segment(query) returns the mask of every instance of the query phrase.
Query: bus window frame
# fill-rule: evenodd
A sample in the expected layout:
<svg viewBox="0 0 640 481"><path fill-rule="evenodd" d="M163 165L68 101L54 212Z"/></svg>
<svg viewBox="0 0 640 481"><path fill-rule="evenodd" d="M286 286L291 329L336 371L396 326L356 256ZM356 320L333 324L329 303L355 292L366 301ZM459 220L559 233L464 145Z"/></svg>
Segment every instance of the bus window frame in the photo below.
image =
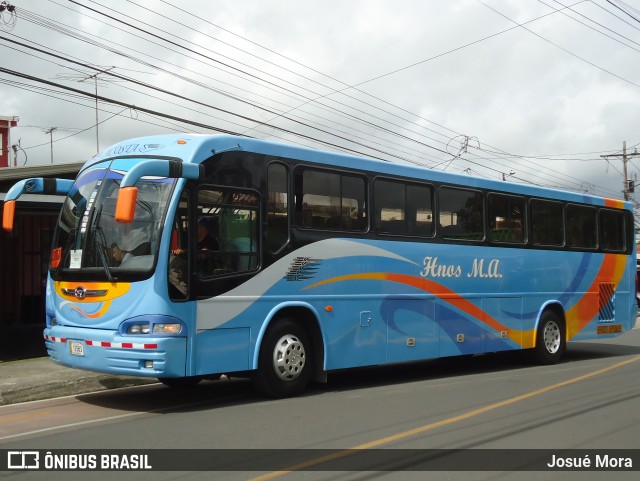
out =
<svg viewBox="0 0 640 481"><path fill-rule="evenodd" d="M596 205L581 204L573 202L568 202L564 204L564 223L565 229L564 233L565 237L565 244L568 249L573 250L596 251L599 247L600 238L599 227L599 213L600 211ZM569 210L572 208L587 209L593 210L595 237L595 241L593 246L581 246L572 244L569 238L569 226L568 222L570 215Z"/></svg>
<svg viewBox="0 0 640 481"><path fill-rule="evenodd" d="M529 216L528 219L528 226L530 234L530 238L529 241L534 248L538 248L560 250L567 250L565 216L565 206L567 202L562 200L538 197L530 197L528 200L528 204L527 208ZM541 202L560 205L561 230L562 238L560 244L545 244L537 242L535 238L536 230L534 226L533 204L537 202Z"/></svg>
<svg viewBox="0 0 640 481"><path fill-rule="evenodd" d="M437 216L435 220L437 221L436 233L438 238L449 243L457 243L464 244L468 243L477 244L482 244L487 242L487 224L488 216L486 203L487 193L491 191L455 184L441 184L438 188L436 198L437 205L436 212ZM482 232L481 238L477 239L452 236L450 237L445 235L444 228L455 224L450 224L446 226L441 226L442 204L442 192L446 190L455 190L475 193L481 195L481 222Z"/></svg>
<svg viewBox="0 0 640 481"><path fill-rule="evenodd" d="M529 242L530 237L529 232L527 200L526 196L503 191L493 190L487 190L485 197L486 202L487 238L489 243L498 247L504 247L508 246L519 247L525 247ZM491 210L490 202L492 197L506 197L514 199L520 199L522 202L522 240L501 240L492 238L492 234L491 221L492 223L490 208Z"/></svg>
<svg viewBox="0 0 640 481"><path fill-rule="evenodd" d="M413 238L417 240L428 239L434 239L436 236L436 222L435 222L437 210L436 203L436 188L433 183L427 182L414 181L404 178L400 178L380 175L372 178L370 191L371 197L369 215L371 219L371 229L377 236L394 238L401 237L406 237ZM404 232L397 233L381 230L382 225L381 213L383 208L377 194L379 182L388 182L404 187L404 204L403 219L405 226ZM418 226L414 225L414 232L408 227L410 220L408 219L409 211L407 207L409 204L409 197L406 190L410 187L426 188L429 192L431 205L431 232L427 235L422 235L415 232ZM417 223L417 219L415 219L413 224Z"/></svg>
<svg viewBox="0 0 640 481"><path fill-rule="evenodd" d="M615 209L604 206L598 209L597 220L598 242L598 249L603 252L611 253L626 254L630 252L629 240L626 235L622 237L622 249L616 249L603 247L603 237L604 228L602 220L602 214L611 213L622 216L623 227L623 231L627 232L627 222L629 222L629 215L627 215L625 210L619 209Z"/></svg>
<svg viewBox="0 0 640 481"><path fill-rule="evenodd" d="M309 162L305 162L301 164L297 163L292 170L293 210L293 216L290 220L296 228L311 231L336 232L342 232L350 234L360 235L367 234L370 229L370 225L369 214L371 210L370 206L369 191L369 182L370 172L366 171L352 171L345 169L323 167ZM305 185L304 176L305 172L335 175L339 176L340 188L340 214L339 218L341 222L341 226L321 226L305 225L304 200L305 194L314 195L305 190ZM362 181L362 206L358 205L359 220L361 224L360 229L348 228L342 226L343 214L343 206L342 201L347 197L343 197L343 177L348 177ZM355 198L356 202L361 199Z"/></svg>
<svg viewBox="0 0 640 481"><path fill-rule="evenodd" d="M193 264L193 272L200 282L205 282L216 279L250 275L254 275L262 269L263 230L262 225L262 213L263 203L262 196L258 190L244 187L223 186L216 184L200 183L194 191L192 212L190 216L196 226L198 223L200 198L199 195L204 190L215 191L219 191L223 193L241 193L255 195L256 201L255 207L251 206L241 205L237 206L238 209L254 210L256 214L255 224L258 231L254 234L255 241L257 245L255 249L247 252L255 252L256 260L255 268L242 271L233 271L209 275L201 275L198 271L195 264L195 257L190 256L189 262ZM190 228L189 247L192 252L197 252L197 237L194 230ZM218 204L219 208L237 207L232 204ZM222 239L217 239L221 246L222 246ZM223 252L221 248L219 252Z"/></svg>
<svg viewBox="0 0 640 481"><path fill-rule="evenodd" d="M292 195L291 166L287 163L280 159L276 158L268 162L266 166L266 198L264 202L264 212L266 227L265 236L263 240L264 245L263 249L271 255L276 256L283 252L287 247L291 240L292 214L292 201L293 197ZM270 223L269 196L271 192L270 187L271 184L269 179L270 170L272 166L282 166L285 170L285 177L287 201L286 210L286 238L282 244L274 250L270 245Z"/></svg>
<svg viewBox="0 0 640 481"><path fill-rule="evenodd" d="M184 187L180 193L173 216L171 224L171 237L175 229L177 236L177 245L174 247L188 249L190 245L190 238L188 226L192 223L191 214L192 197L194 190L189 187ZM171 287L173 284L170 278L172 266L173 262L179 264L179 260L172 259L172 246L170 239L168 253L169 259L167 266L167 280L168 298L173 302L185 302L190 300L193 287L193 268L188 258L183 261L184 268L183 279L186 285L186 292L182 294L177 287ZM186 218L187 228L183 231L179 224L181 221L181 212L185 212L185 208L180 206L184 199L186 203ZM187 237L186 239L182 238L181 234Z"/></svg>

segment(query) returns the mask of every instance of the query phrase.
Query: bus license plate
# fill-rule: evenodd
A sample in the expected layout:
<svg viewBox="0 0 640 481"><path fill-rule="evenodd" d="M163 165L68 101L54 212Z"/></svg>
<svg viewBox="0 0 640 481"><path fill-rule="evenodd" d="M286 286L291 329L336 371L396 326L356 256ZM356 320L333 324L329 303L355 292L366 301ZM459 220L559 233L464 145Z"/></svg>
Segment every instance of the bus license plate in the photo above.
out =
<svg viewBox="0 0 640 481"><path fill-rule="evenodd" d="M83 343L78 341L69 341L69 344L70 354L76 356L83 356L85 355Z"/></svg>
<svg viewBox="0 0 640 481"><path fill-rule="evenodd" d="M599 325L597 328L597 334L599 335L610 334L618 334L622 333L622 325L620 324L612 324L608 325Z"/></svg>

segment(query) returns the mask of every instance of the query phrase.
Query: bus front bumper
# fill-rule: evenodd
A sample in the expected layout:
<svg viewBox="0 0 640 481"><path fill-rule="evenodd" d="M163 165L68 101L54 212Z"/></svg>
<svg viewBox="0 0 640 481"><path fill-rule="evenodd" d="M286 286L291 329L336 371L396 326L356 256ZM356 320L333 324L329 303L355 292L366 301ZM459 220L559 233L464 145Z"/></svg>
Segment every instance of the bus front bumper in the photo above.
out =
<svg viewBox="0 0 640 481"><path fill-rule="evenodd" d="M178 337L121 336L117 331L56 326L51 328L45 328L43 333L48 354L53 361L66 366L86 370L122 375L152 377L185 377L186 367L186 354L187 338Z"/></svg>

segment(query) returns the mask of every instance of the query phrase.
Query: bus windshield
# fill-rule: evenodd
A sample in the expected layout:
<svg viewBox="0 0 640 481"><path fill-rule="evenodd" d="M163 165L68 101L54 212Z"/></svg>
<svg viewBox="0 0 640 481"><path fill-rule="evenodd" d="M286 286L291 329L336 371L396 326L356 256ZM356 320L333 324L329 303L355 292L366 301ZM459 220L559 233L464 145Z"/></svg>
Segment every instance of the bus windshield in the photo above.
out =
<svg viewBox="0 0 640 481"><path fill-rule="evenodd" d="M55 279L84 278L88 280L112 280L120 274L136 277L149 273L154 265L163 218L176 179L158 178L142 178L138 183L138 194L134 223L116 223L115 213L118 190L125 171L115 169L116 163L104 162L80 174L64 202L54 236L50 268Z"/></svg>

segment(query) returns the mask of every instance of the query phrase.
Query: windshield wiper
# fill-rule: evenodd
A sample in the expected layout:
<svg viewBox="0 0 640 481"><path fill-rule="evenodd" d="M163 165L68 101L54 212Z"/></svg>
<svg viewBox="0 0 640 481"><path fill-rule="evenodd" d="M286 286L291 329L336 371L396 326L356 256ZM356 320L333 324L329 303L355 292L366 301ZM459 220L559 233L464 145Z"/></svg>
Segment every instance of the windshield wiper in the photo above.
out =
<svg viewBox="0 0 640 481"><path fill-rule="evenodd" d="M95 232L94 239L95 247L98 252L98 256L104 268L107 278L110 282L114 282L115 279L110 270L108 260L105 253L107 246L106 238L102 229L99 225L101 213L104 204L101 204L93 213L93 217L90 224Z"/></svg>
<svg viewBox="0 0 640 481"><path fill-rule="evenodd" d="M111 273L108 263L108 260L105 253L107 247L106 244L106 239L103 231L101 227L96 226L95 228L97 233L95 241L96 243L96 248L98 251L98 255L104 267L107 278L110 282L114 282L116 279ZM97 238L99 233L100 239Z"/></svg>

